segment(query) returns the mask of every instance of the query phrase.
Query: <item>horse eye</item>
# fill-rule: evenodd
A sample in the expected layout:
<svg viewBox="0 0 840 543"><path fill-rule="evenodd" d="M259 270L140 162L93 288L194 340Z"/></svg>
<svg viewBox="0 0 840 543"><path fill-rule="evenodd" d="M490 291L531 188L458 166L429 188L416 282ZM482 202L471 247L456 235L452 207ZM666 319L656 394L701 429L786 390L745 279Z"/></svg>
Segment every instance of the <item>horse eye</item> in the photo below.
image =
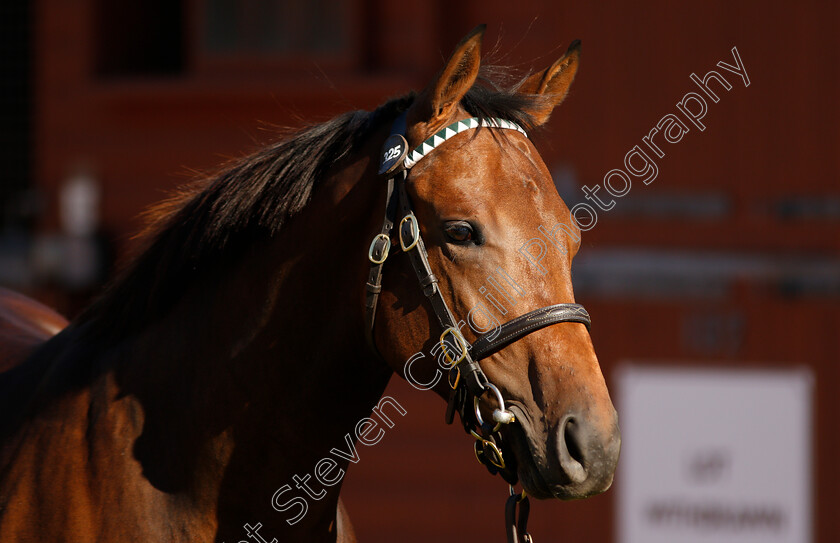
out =
<svg viewBox="0 0 840 543"><path fill-rule="evenodd" d="M454 221L446 224L444 228L444 232L449 240L458 243L462 243L474 240L474 234L473 227L468 222L460 221Z"/></svg>

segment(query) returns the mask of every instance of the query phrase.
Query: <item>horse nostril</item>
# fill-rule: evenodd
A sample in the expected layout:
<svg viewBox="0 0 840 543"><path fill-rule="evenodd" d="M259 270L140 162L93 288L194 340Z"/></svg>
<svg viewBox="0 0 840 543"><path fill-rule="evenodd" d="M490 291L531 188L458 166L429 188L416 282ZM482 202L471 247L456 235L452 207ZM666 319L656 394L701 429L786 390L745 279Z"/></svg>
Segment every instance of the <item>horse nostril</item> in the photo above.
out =
<svg viewBox="0 0 840 543"><path fill-rule="evenodd" d="M567 449L572 458L582 465L584 464L584 459L579 440L577 436L579 435L577 421L572 417L570 417L565 424L564 433L564 437Z"/></svg>
<svg viewBox="0 0 840 543"><path fill-rule="evenodd" d="M587 477L587 472L585 466L584 447L581 441L581 429L575 418L571 415L567 415L558 428L558 457L561 468L572 483L582 483Z"/></svg>

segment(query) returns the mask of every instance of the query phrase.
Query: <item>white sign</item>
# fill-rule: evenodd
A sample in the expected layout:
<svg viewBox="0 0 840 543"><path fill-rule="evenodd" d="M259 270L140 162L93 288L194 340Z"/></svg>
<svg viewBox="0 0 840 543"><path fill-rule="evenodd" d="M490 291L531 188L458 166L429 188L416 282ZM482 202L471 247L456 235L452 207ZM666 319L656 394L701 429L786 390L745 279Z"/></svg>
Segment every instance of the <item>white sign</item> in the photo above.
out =
<svg viewBox="0 0 840 543"><path fill-rule="evenodd" d="M625 366L618 374L618 405L622 444L615 488L618 500L617 542L622 543L807 543L812 541L811 499L812 427L811 414L813 378L808 370L720 370Z"/></svg>

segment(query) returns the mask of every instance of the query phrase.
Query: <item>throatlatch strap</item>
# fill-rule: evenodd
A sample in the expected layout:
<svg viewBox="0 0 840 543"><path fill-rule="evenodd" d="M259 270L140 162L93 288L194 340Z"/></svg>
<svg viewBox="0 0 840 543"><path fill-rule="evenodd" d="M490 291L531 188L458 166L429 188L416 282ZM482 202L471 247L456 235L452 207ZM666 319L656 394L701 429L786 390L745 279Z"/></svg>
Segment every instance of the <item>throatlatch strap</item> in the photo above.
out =
<svg viewBox="0 0 840 543"><path fill-rule="evenodd" d="M398 210L398 204L395 192L395 177L390 175L387 181L386 200L386 210L382 228L380 234L374 238L369 249L369 258L371 264L366 285L365 318L365 329L367 342L374 352L378 352L373 337L373 330L378 299L381 289L381 281L384 264L390 250L391 244L390 238ZM405 169L395 175L400 178L404 178L406 174Z"/></svg>
<svg viewBox="0 0 840 543"><path fill-rule="evenodd" d="M471 352L473 358L476 362L495 353L524 336L551 325L566 322L572 322L584 324L589 331L591 324L590 316L583 306L578 304L556 304L529 312L504 324L498 328L482 335L473 342Z"/></svg>

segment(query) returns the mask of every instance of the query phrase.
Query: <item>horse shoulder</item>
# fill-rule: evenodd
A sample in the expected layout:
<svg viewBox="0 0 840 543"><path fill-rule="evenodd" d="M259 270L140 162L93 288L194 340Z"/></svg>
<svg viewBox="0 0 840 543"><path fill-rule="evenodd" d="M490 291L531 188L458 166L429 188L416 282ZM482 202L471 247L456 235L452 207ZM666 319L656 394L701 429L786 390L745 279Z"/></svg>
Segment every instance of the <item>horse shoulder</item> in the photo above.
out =
<svg viewBox="0 0 840 543"><path fill-rule="evenodd" d="M23 362L32 351L38 346L63 329L68 323L66 319L48 307L38 302L20 294L0 287L0 373L9 370Z"/></svg>

